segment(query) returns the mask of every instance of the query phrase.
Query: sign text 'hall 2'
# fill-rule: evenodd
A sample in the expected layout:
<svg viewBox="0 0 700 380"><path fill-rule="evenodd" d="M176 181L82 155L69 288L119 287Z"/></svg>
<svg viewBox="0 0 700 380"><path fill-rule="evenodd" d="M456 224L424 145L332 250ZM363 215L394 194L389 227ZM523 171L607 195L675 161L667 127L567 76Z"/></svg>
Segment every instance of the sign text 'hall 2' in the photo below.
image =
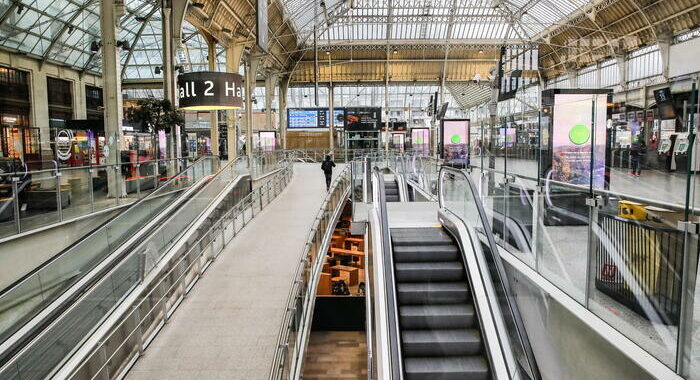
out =
<svg viewBox="0 0 700 380"><path fill-rule="evenodd" d="M212 72L192 72L192 73L179 74L177 83L178 89L179 108L186 110L211 110L234 109L242 108L243 104L242 91L242 87L243 79L241 75L234 73Z"/></svg>

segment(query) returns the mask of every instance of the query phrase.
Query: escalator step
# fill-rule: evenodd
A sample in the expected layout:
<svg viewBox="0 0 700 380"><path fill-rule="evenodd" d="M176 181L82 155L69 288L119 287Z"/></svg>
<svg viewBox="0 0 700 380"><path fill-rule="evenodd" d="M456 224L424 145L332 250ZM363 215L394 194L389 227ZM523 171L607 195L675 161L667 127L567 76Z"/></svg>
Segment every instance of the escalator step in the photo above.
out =
<svg viewBox="0 0 700 380"><path fill-rule="evenodd" d="M385 192L387 196L392 195L398 195L399 193L399 192L398 188L394 188L392 189L386 189Z"/></svg>
<svg viewBox="0 0 700 380"><path fill-rule="evenodd" d="M469 291L466 282L439 282L437 283L403 283L397 284L398 300L400 305L431 304L453 304L466 303L469 299Z"/></svg>
<svg viewBox="0 0 700 380"><path fill-rule="evenodd" d="M413 246L399 245L393 247L394 260L397 262L415 262L438 261L450 261L459 259L459 249L454 245L422 246Z"/></svg>
<svg viewBox="0 0 700 380"><path fill-rule="evenodd" d="M389 202L399 202L400 200L399 196L397 195L387 195L386 197L386 201Z"/></svg>
<svg viewBox="0 0 700 380"><path fill-rule="evenodd" d="M463 356L480 354L482 347L482 343L480 333L475 329L441 329L437 330L404 330L401 332L402 342L402 351L404 358L409 357Z"/></svg>
<svg viewBox="0 0 700 380"><path fill-rule="evenodd" d="M450 236L440 228L400 228L391 230L391 238L394 246L399 246L403 245L410 246L423 246L446 245L454 246L455 244Z"/></svg>
<svg viewBox="0 0 700 380"><path fill-rule="evenodd" d="M388 181L386 182L385 183L385 189L392 188L398 188L398 183L394 181Z"/></svg>
<svg viewBox="0 0 700 380"><path fill-rule="evenodd" d="M448 262L422 262L400 263L395 263L396 280L399 282L427 282L440 281L444 282L464 280L465 276L463 267L461 263L457 261L452 261Z"/></svg>
<svg viewBox="0 0 700 380"><path fill-rule="evenodd" d="M486 359L480 356L474 356L470 357L427 358L406 358L404 361L405 380L485 380L489 379L489 374L488 365Z"/></svg>
<svg viewBox="0 0 700 380"><path fill-rule="evenodd" d="M472 304L453 304L451 305L411 305L401 306L399 309L401 327L405 329L443 329L472 328L475 324L475 310Z"/></svg>

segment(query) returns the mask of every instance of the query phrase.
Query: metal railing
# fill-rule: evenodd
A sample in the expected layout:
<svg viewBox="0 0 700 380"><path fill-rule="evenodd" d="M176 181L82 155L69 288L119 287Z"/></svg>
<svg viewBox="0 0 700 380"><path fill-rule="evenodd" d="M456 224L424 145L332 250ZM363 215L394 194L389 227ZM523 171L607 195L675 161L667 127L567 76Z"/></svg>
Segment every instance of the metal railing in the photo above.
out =
<svg viewBox="0 0 700 380"><path fill-rule="evenodd" d="M325 197L307 237L306 242L302 251L288 298L286 302L286 309L278 336L276 349L270 372L269 379L298 378L301 374L304 354L310 329L313 306L316 295L316 289L331 235L335 227L335 223L348 197L351 183L350 166L348 164L333 182L330 190Z"/></svg>
<svg viewBox="0 0 700 380"><path fill-rule="evenodd" d="M198 188L189 193L193 196L179 210L169 207L163 211L166 205L161 202L146 204L151 212L162 211L170 217L167 223L151 221L145 224L132 221L121 224L137 230L149 232L148 236L134 236L125 244L102 260L93 259L89 260L94 269L81 270L83 279L70 279L70 288L49 304L40 303L42 314L33 328L38 331L38 335L29 335L30 341L22 351L10 350L14 338L3 343L2 355L12 355L0 370L0 378L23 378L39 374L43 377L49 374L78 347L81 343L140 282L148 272L158 264L163 256L190 227L191 223L205 210L224 186L238 176L237 162L230 162L216 172L203 172L198 176L196 170L183 177L193 180L197 178L208 178L207 184L199 196L194 195ZM256 189L247 199L253 217L270 199L270 188ZM163 192L165 186L135 206L143 204L145 200L152 199ZM18 331L18 336L24 343L27 339L22 331ZM63 273L64 265L53 272ZM46 356L37 362L37 355ZM139 212L142 207L131 207ZM53 300L42 296L42 300ZM92 249L85 249L86 254Z"/></svg>
<svg viewBox="0 0 700 380"><path fill-rule="evenodd" d="M177 158L171 159L125 162L115 165L94 165L74 167L59 167L55 160L53 169L27 171L24 166L21 170L0 173L0 238L5 238L57 223L73 220L98 211L107 210L126 205L144 197L160 187L183 168L197 159L194 158ZM118 185L109 186L109 181L116 181Z"/></svg>
<svg viewBox="0 0 700 380"><path fill-rule="evenodd" d="M465 171L443 166L440 170L439 183L439 201L440 207L447 210L456 216L472 229L482 235L482 244L488 248L482 250L485 261L486 277L491 280L496 299L488 299L492 309L500 309L500 314L504 321L505 332L504 336L498 333L502 351L512 350L520 365L508 371L514 379L519 377L514 374L526 375L531 379L540 379L541 377L516 300L510 285L510 281L501 258L484 208L479 197L478 191L470 175ZM505 345L509 340L511 345Z"/></svg>
<svg viewBox="0 0 700 380"><path fill-rule="evenodd" d="M95 345L84 348L88 353L76 360L75 365L67 366L57 377L76 379L113 379L125 374L147 347L174 312L182 300L204 274L209 265L221 254L226 246L250 221L282 192L290 181L293 173L291 165L286 165L268 181L244 198L217 220L210 223L201 220L194 224L202 227L192 229L194 240L176 251L158 266L154 267L132 297L124 302L128 307L120 307L122 313L116 317L118 323L110 324Z"/></svg>

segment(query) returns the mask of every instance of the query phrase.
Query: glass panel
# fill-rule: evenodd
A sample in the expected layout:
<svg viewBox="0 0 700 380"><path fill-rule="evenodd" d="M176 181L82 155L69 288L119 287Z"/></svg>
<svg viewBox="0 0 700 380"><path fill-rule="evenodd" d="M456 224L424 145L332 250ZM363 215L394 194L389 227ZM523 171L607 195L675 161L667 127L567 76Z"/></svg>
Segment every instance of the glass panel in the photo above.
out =
<svg viewBox="0 0 700 380"><path fill-rule="evenodd" d="M55 223L59 221L57 192L57 178L50 172L42 172L33 176L24 183L24 187L19 196L20 204L20 211L21 223L23 230L28 230ZM62 197L61 202L61 208L66 208L70 200L69 191L65 186L61 188Z"/></svg>
<svg viewBox="0 0 700 380"><path fill-rule="evenodd" d="M88 214L93 211L90 199L90 186L92 185L89 170L88 168L80 168L78 169L69 169L61 171L61 185L68 190L69 198L69 204L67 208L63 210L63 219L65 220Z"/></svg>

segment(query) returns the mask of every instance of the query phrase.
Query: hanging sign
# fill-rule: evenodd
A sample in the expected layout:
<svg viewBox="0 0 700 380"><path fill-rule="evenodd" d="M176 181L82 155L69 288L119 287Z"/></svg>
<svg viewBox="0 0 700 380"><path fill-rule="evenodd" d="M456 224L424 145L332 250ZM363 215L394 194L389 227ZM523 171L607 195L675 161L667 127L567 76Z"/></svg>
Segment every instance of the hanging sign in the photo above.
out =
<svg viewBox="0 0 700 380"><path fill-rule="evenodd" d="M179 108L183 110L217 110L238 109L243 107L243 89L242 85L243 79L241 75L234 73L212 72L192 72L178 75L177 88L179 103Z"/></svg>

